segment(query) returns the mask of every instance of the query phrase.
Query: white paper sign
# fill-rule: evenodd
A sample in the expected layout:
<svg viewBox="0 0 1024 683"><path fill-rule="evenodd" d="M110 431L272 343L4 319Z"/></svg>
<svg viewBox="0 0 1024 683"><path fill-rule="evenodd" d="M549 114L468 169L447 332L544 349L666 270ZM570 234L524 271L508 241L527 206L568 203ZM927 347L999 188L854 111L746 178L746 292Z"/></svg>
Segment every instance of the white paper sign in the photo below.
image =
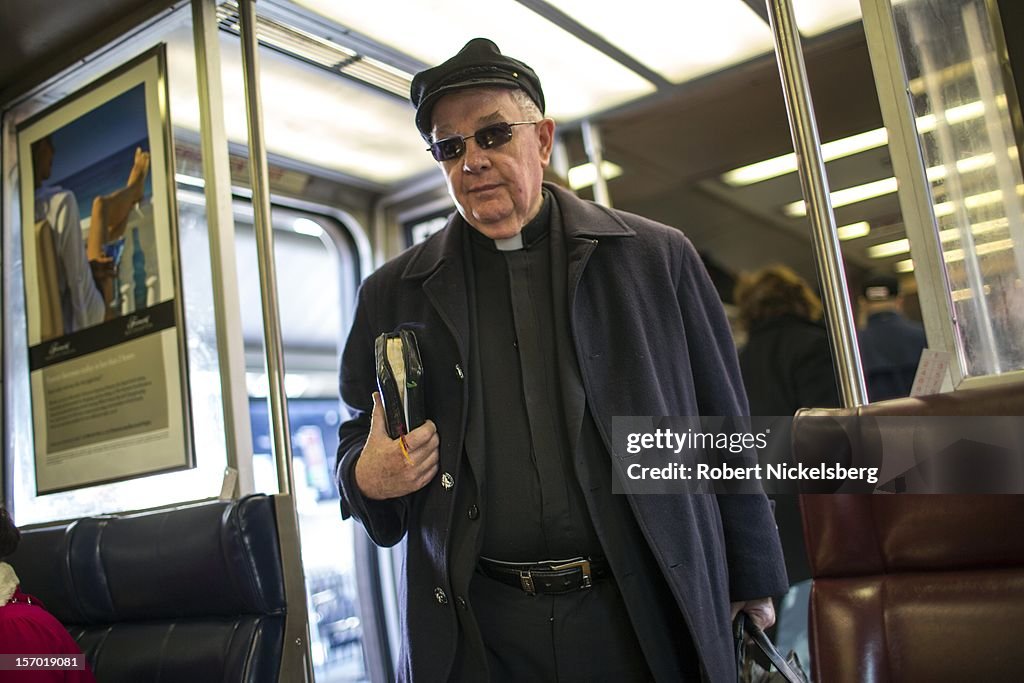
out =
<svg viewBox="0 0 1024 683"><path fill-rule="evenodd" d="M915 397L940 393L948 375L948 370L951 360L950 352L929 349L925 349L922 353L912 387L910 396Z"/></svg>

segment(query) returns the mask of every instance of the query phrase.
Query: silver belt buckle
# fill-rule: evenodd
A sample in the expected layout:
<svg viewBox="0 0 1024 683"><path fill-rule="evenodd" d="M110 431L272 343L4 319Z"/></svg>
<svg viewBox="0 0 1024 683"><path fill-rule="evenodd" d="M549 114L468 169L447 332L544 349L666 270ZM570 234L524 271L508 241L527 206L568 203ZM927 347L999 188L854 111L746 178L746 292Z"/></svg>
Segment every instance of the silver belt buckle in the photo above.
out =
<svg viewBox="0 0 1024 683"><path fill-rule="evenodd" d="M577 568L581 569L583 579L582 584L582 588L590 588L592 584L591 567L588 559L580 557L581 558L575 558L565 563L551 566L551 571L558 571L568 569Z"/></svg>
<svg viewBox="0 0 1024 683"><path fill-rule="evenodd" d="M520 582L522 590L528 595L531 596L535 595L535 588L532 576L530 570L520 570L519 573Z"/></svg>

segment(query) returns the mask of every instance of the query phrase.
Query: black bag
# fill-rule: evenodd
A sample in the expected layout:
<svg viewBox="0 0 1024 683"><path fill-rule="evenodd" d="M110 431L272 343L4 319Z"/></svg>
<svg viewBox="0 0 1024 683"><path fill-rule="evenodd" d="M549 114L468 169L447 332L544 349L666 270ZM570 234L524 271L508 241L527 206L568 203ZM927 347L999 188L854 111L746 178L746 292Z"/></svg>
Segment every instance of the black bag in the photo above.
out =
<svg viewBox="0 0 1024 683"><path fill-rule="evenodd" d="M375 357L378 385L386 417L386 430L393 440L420 426L425 420L423 389L423 367L415 334L408 329L390 333L383 333L375 339Z"/></svg>
<svg viewBox="0 0 1024 683"><path fill-rule="evenodd" d="M770 639L763 632L744 612L740 612L733 623L736 648L738 679L740 683L808 683L809 679L796 654L792 652L784 659ZM745 635L770 662L777 672L766 671L752 658L746 657L747 641Z"/></svg>

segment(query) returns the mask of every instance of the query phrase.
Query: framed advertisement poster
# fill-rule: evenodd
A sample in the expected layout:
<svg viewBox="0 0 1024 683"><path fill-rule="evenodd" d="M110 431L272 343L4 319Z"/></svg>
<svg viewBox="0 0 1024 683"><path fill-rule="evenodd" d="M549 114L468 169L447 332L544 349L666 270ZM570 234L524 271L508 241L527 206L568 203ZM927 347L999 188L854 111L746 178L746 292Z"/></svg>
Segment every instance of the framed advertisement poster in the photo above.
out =
<svg viewBox="0 0 1024 683"><path fill-rule="evenodd" d="M44 494L193 466L174 179L164 45L160 45L23 123L17 128L27 329L37 492Z"/></svg>

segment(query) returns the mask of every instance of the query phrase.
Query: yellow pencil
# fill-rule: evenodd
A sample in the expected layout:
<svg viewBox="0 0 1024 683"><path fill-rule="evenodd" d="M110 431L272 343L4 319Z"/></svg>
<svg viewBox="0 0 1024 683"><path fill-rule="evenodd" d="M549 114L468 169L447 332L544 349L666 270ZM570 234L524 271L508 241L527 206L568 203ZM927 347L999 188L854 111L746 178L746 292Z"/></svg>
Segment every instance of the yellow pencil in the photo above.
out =
<svg viewBox="0 0 1024 683"><path fill-rule="evenodd" d="M402 453L404 457L409 464L413 464L409 455L408 447L404 435L400 435L399 440Z"/></svg>

